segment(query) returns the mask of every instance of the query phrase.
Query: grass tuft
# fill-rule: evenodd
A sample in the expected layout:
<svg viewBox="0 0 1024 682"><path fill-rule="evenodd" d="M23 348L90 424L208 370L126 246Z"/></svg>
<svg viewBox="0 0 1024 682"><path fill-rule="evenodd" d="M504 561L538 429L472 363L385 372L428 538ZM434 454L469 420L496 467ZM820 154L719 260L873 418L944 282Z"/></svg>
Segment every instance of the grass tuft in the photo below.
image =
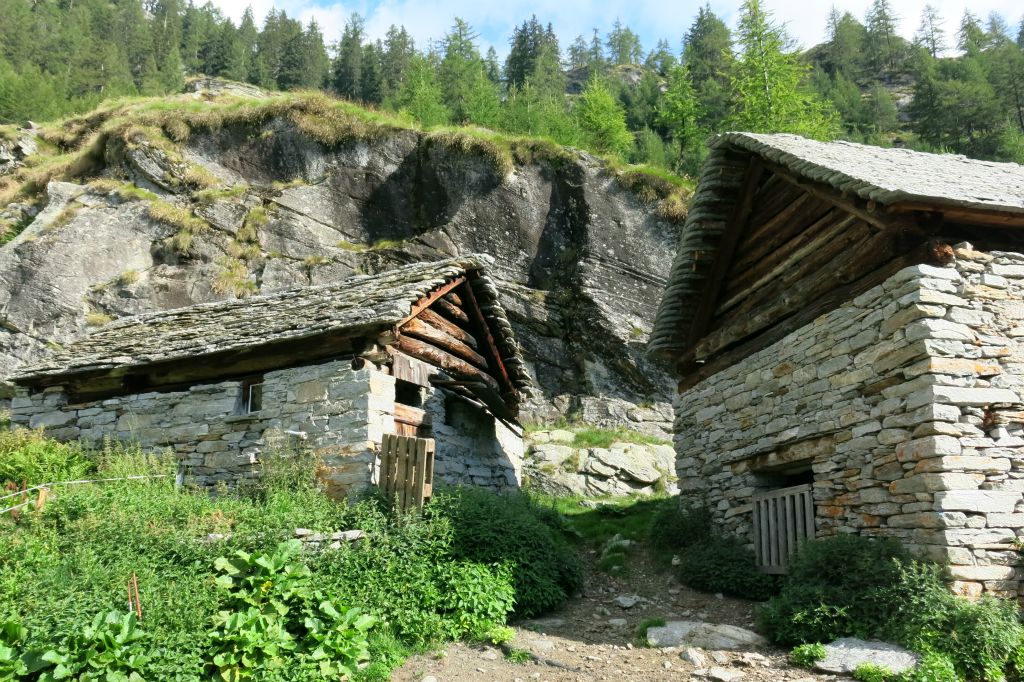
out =
<svg viewBox="0 0 1024 682"><path fill-rule="evenodd" d="M258 289L256 282L251 278L246 264L241 259L228 257L218 260L220 270L212 285L214 291L221 294L230 294L237 298L244 298L256 293Z"/></svg>

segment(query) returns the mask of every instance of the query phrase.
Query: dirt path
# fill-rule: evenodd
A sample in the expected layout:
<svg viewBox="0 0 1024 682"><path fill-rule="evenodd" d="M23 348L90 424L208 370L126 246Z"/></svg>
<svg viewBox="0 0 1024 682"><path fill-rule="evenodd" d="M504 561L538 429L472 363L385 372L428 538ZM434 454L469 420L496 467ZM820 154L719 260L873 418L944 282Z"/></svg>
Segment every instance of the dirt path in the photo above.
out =
<svg viewBox="0 0 1024 682"><path fill-rule="evenodd" d="M591 552L585 592L572 600L560 611L541 619L514 624L517 635L510 646L528 651L536 658L524 664L507 661L501 648L457 643L435 653L415 656L393 673L392 680L403 682L467 682L471 681L522 682L581 682L593 680L718 680L722 682L766 682L778 680L809 682L841 679L831 675L815 674L788 664L785 651L769 648L728 651L700 651L706 662L697 666L682 658L683 649L676 647L657 649L636 646L636 629L645 619L692 620L754 628L753 603L696 592L680 585L671 574L658 571L648 557L639 554L631 557L628 576L615 577L596 570ZM615 603L616 596L637 595L643 600L627 610Z"/></svg>

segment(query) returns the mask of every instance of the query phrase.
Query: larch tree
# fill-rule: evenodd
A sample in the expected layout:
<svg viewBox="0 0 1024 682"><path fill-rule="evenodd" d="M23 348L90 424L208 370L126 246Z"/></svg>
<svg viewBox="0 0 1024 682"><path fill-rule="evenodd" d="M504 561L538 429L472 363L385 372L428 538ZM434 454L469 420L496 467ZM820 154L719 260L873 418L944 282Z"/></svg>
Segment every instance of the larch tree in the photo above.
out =
<svg viewBox="0 0 1024 682"><path fill-rule="evenodd" d="M945 32L942 26L943 21L937 9L932 4L927 4L922 12L920 25L915 35L915 43L924 48L934 59L940 56L947 48L945 41Z"/></svg>
<svg viewBox="0 0 1024 682"><path fill-rule="evenodd" d="M769 12L764 9L760 0L744 0L736 36L740 51L731 81L735 98L731 115L728 122L731 127L754 132L790 132L821 139L831 138L836 134L838 126L837 116L831 107L802 84L808 70L795 53L786 51L789 41L784 28L774 23Z"/></svg>
<svg viewBox="0 0 1024 682"><path fill-rule="evenodd" d="M576 107L576 114L581 132L589 148L598 152L624 155L629 152L633 144L633 138L627 126L625 112L610 90L597 77L593 75L582 93Z"/></svg>

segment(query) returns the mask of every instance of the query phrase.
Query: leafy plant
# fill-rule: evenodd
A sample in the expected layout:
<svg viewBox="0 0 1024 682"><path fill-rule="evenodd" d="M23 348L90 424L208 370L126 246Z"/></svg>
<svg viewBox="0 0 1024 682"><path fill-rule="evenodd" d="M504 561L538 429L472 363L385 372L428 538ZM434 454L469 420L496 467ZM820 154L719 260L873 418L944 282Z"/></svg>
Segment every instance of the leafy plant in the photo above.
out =
<svg viewBox="0 0 1024 682"><path fill-rule="evenodd" d="M962 678L957 673L955 664L949 656L934 652L928 652L923 655L917 667L894 678L900 682L962 682Z"/></svg>
<svg viewBox="0 0 1024 682"><path fill-rule="evenodd" d="M54 680L74 679L83 682L97 681L112 682L142 682L143 676L151 657L148 653L147 634L139 629L135 614L111 612L97 614L89 625L79 630L73 630L57 645L38 652L31 652L26 658L34 662L29 667L39 671L38 679L42 682Z"/></svg>
<svg viewBox="0 0 1024 682"><path fill-rule="evenodd" d="M824 645L817 643L810 643L798 645L791 650L789 654L789 659L796 665L806 668L811 668L817 662L824 659L827 654Z"/></svg>
<svg viewBox="0 0 1024 682"><path fill-rule="evenodd" d="M510 663L519 664L523 664L528 663L531 659L529 651L513 647L508 649L505 657Z"/></svg>
<svg viewBox="0 0 1024 682"><path fill-rule="evenodd" d="M222 604L232 610L221 610L214 619L214 628L209 634L215 651L211 662L222 680L264 679L266 675L276 675L284 679L299 679L312 668L325 677L352 675L358 664L369 658L367 632L378 620L356 608L342 609L310 586L311 570L296 559L303 547L299 540L291 540L279 545L273 553L256 556L240 550L231 558L219 557L215 564L218 573L217 585L228 593Z"/></svg>
<svg viewBox="0 0 1024 682"><path fill-rule="evenodd" d="M886 667L870 663L862 663L856 667L852 674L855 680L859 682L888 682L894 679L895 675Z"/></svg>

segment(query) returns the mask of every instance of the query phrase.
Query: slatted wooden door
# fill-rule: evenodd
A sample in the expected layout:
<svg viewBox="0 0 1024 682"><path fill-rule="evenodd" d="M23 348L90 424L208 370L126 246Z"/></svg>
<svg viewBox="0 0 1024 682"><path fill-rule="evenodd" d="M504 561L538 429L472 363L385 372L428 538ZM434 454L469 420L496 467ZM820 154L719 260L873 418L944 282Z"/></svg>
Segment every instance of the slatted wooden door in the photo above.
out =
<svg viewBox="0 0 1024 682"><path fill-rule="evenodd" d="M815 527L814 508L811 485L805 484L757 494L753 496L753 516L755 552L759 569L764 573L783 574L787 572L789 558L804 541L815 538Z"/></svg>
<svg viewBox="0 0 1024 682"><path fill-rule="evenodd" d="M435 443L433 439L421 438L392 434L384 434L382 442L378 485L387 498L393 500L400 509L421 508L432 496Z"/></svg>

